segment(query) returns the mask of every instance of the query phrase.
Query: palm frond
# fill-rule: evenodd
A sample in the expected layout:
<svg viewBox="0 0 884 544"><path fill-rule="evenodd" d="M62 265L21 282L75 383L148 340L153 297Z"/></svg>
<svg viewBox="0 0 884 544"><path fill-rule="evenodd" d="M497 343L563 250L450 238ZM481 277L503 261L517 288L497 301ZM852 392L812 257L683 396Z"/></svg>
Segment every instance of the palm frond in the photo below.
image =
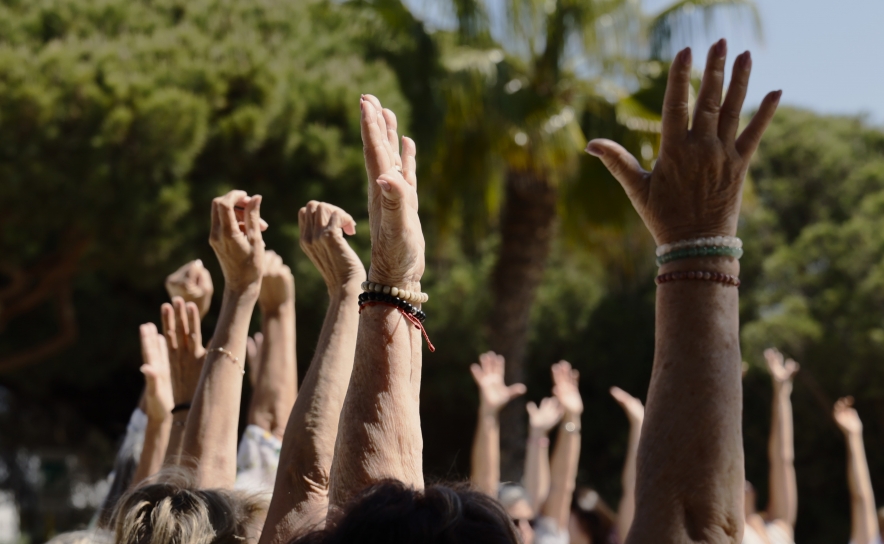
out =
<svg viewBox="0 0 884 544"><path fill-rule="evenodd" d="M721 12L729 12L741 18L748 18L756 40L763 41L763 33L760 14L755 0L680 0L668 6L651 18L649 32L652 58L667 58L672 56L677 45L686 44L699 35L707 35L717 27L715 16Z"/></svg>

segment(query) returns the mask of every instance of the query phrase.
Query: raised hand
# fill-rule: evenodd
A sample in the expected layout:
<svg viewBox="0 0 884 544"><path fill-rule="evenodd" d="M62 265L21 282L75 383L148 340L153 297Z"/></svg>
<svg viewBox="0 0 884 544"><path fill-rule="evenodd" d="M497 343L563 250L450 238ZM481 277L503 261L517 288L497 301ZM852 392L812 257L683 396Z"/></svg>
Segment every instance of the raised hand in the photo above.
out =
<svg viewBox="0 0 884 544"><path fill-rule="evenodd" d="M161 421L171 417L171 412L175 405L171 381L169 355L164 337L158 333L156 326L152 323L140 325L140 339L143 364L140 369L145 378L146 384L144 399L145 403L145 411L149 418Z"/></svg>
<svg viewBox="0 0 884 544"><path fill-rule="evenodd" d="M343 234L354 235L356 224L351 216L338 207L322 202L311 201L299 211L300 247L320 272L330 292L349 286L357 286L365 281L366 273L363 264L345 239Z"/></svg>
<svg viewBox="0 0 884 544"><path fill-rule="evenodd" d="M487 352L479 356L480 363L471 365L470 369L480 391L480 407L481 411L497 413L512 399L525 393L527 389L524 384L514 384L506 387L504 380L505 358L493 352Z"/></svg>
<svg viewBox="0 0 884 544"><path fill-rule="evenodd" d="M853 407L854 400L852 396L848 396L840 399L835 403L833 415L836 422L839 428L845 435L858 434L862 433L863 426L857 412Z"/></svg>
<svg viewBox="0 0 884 544"><path fill-rule="evenodd" d="M614 398L624 411L630 421L639 423L643 422L644 416L644 407L641 401L618 387L615 386L610 388L610 395Z"/></svg>
<svg viewBox="0 0 884 544"><path fill-rule="evenodd" d="M247 366L250 383L253 389L256 387L259 373L261 368L262 362L261 356L263 347L263 334L257 331L254 336L247 339Z"/></svg>
<svg viewBox="0 0 884 544"><path fill-rule="evenodd" d="M573 415L578 415L582 414L583 408L582 398L578 388L579 372L571 367L570 363L566 361L561 361L552 366L553 388L553 392L555 396L560 402L566 413Z"/></svg>
<svg viewBox="0 0 884 544"><path fill-rule="evenodd" d="M771 92L763 100L758 111L742 133L737 137L741 110L747 90L752 61L748 50L735 59L731 84L722 104L722 93L727 47L723 39L710 48L693 118L693 125L689 127L688 97L691 73L691 49L685 49L676 56L671 66L663 106L662 133L660 152L652 172L643 171L637 160L621 146L609 140L597 139L588 143L587 152L600 158L611 173L621 184L658 245L696 237L735 236L741 201L742 186L751 158L774 114L782 91Z"/></svg>
<svg viewBox="0 0 884 544"><path fill-rule="evenodd" d="M233 190L223 196L215 198L212 203L212 222L209 242L218 258L225 280L225 289L234 292L242 292L250 288L259 289L263 275L264 257L264 244L261 232L267 227L260 217L260 206L262 199L261 195L249 196L243 191Z"/></svg>
<svg viewBox="0 0 884 544"><path fill-rule="evenodd" d="M769 348L764 351L765 360L775 383L780 384L791 383L801 366L792 359L784 360L784 356L776 348Z"/></svg>
<svg viewBox="0 0 884 544"><path fill-rule="evenodd" d="M164 335L168 346L169 360L171 369L172 391L174 395L175 404L186 404L191 402L200 379L203 364L205 359L206 351L202 343L200 314L195 302L186 302L180 297L174 297L171 304L166 303L161 306L161 314Z"/></svg>
<svg viewBox="0 0 884 544"><path fill-rule="evenodd" d="M371 95L363 95L360 103L362 111L361 128L368 179L369 217L372 247L371 266L368 275L370 281L417 291L425 266L425 245L418 213L418 201L416 187L416 146L409 137L402 137L402 153L400 154L396 115L390 109L383 109L379 100Z"/></svg>
<svg viewBox="0 0 884 544"><path fill-rule="evenodd" d="M204 266L200 258L187 263L166 278L165 286L170 298L179 297L183 298L185 302L195 302L200 312L200 316L204 317L209 309L214 289L210 273Z"/></svg>
<svg viewBox="0 0 884 544"><path fill-rule="evenodd" d="M542 399L539 406L532 401L527 403L526 407L529 417L529 425L532 431L546 434L560 421L564 413L562 406L556 397L547 397Z"/></svg>
<svg viewBox="0 0 884 544"><path fill-rule="evenodd" d="M284 264L281 257L275 252L267 249L264 256L264 267L258 303L264 315L277 311L280 306L289 303L294 304L295 288L294 278L289 266Z"/></svg>

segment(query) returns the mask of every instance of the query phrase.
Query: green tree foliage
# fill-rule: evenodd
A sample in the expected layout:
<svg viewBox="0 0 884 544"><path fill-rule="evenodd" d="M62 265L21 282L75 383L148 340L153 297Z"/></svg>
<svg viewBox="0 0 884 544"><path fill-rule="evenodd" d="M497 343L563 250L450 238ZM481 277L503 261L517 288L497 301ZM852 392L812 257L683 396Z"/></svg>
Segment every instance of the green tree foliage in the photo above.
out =
<svg viewBox="0 0 884 544"><path fill-rule="evenodd" d="M830 416L835 399L853 394L865 426L866 449L879 502L884 491L884 438L884 374L881 363L884 359L884 171L884 133L858 118L822 117L807 111L784 109L779 111L763 142L751 172L755 195L749 195L740 231L747 245L743 261L742 334L745 358L760 367L763 348L776 345L803 365L794 391L796 454L799 494L798 542L831 542L847 538L849 518L843 442ZM769 412L769 390L763 378L746 382L747 465L751 479L765 480L763 417Z"/></svg>

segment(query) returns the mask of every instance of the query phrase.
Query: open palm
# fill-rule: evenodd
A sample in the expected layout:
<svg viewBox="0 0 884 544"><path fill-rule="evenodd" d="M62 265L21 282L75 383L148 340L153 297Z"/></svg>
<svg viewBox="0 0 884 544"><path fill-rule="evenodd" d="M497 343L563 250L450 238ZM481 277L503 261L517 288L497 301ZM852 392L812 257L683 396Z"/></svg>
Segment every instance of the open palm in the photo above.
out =
<svg viewBox="0 0 884 544"><path fill-rule="evenodd" d="M514 398L526 392L526 387L522 384L515 384L507 386L504 381L505 358L493 352L487 352L479 356L480 364L471 364L471 371L480 391L481 409L496 412L501 409Z"/></svg>

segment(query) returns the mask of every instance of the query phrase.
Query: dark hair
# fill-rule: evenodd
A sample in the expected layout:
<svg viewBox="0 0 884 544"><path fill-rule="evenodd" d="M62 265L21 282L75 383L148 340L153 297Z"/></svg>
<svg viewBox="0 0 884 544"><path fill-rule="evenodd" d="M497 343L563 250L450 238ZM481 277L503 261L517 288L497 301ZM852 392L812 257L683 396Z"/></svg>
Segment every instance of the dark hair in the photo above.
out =
<svg viewBox="0 0 884 544"><path fill-rule="evenodd" d="M415 490L398 481L386 480L370 486L361 492L344 507L343 513L334 520L330 519L326 528L296 538L289 544L340 544L358 542L362 544L456 544L465 543L502 544L519 544L520 538L514 524L500 504L489 496L473 490L464 484L430 486L423 490Z"/></svg>
<svg viewBox="0 0 884 544"><path fill-rule="evenodd" d="M620 541L625 535L616 535L615 531L616 525L616 515L595 490L588 488L580 488L575 491L572 499L571 512L576 518L583 531L590 536L592 544L608 544L618 541L616 537L620 536Z"/></svg>

